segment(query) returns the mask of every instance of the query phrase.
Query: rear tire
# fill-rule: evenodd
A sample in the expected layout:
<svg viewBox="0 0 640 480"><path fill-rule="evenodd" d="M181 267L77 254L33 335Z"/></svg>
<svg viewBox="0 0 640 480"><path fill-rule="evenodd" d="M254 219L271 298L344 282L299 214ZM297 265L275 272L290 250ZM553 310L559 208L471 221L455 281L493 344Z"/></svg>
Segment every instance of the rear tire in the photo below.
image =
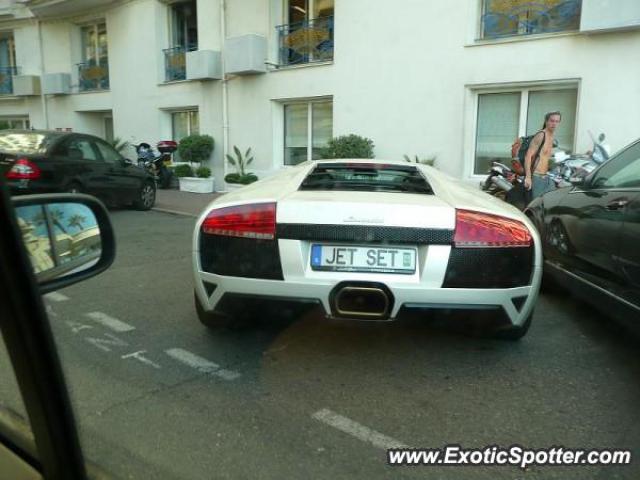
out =
<svg viewBox="0 0 640 480"><path fill-rule="evenodd" d="M138 193L137 198L133 203L135 209L145 211L151 209L155 203L156 193L156 189L155 185L151 182L145 182Z"/></svg>
<svg viewBox="0 0 640 480"><path fill-rule="evenodd" d="M211 329L232 328L240 326L239 322L232 316L205 311L200 302L195 291L194 294L194 300L196 312L199 320L204 326Z"/></svg>
<svg viewBox="0 0 640 480"><path fill-rule="evenodd" d="M518 326L513 325L504 329L497 330L494 334L494 338L505 340L513 341L517 341L526 335L530 327L532 321L533 313L532 311L530 314L522 325Z"/></svg>

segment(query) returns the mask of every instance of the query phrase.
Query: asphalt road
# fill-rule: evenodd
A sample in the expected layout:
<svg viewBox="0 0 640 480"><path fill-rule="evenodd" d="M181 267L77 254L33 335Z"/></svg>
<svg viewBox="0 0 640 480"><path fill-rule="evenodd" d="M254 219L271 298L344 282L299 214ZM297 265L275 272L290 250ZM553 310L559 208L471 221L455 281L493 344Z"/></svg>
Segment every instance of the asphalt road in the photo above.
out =
<svg viewBox="0 0 640 480"><path fill-rule="evenodd" d="M81 441L87 457L120 478L205 479L293 478L622 479L640 478L640 341L611 325L607 318L561 293L541 296L529 335L517 343L486 339L418 321L370 324L327 321L315 312L287 323L261 318L255 327L240 331L209 331L198 323L193 304L190 247L194 219L162 213L120 210L111 212L117 238L117 260L108 272L46 298L81 433ZM518 444L528 448L631 448L631 466L536 466L523 470L513 466L387 466L386 447L400 444L418 448L439 448L456 443L465 448Z"/></svg>

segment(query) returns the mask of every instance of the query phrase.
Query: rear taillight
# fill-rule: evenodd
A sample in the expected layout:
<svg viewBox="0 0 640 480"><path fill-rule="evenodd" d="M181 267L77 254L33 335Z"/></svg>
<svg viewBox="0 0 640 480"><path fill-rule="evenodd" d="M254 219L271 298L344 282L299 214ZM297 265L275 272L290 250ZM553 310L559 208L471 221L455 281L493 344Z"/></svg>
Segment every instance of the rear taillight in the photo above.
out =
<svg viewBox="0 0 640 480"><path fill-rule="evenodd" d="M456 210L456 227L454 237L455 247L493 247L497 248L512 247L529 247L532 243L532 237L526 225L518 221L499 216L466 210Z"/></svg>
<svg viewBox="0 0 640 480"><path fill-rule="evenodd" d="M21 158L16 160L10 170L6 174L6 179L16 180L25 179L32 180L36 180L40 178L41 172L37 165L29 160L25 158Z"/></svg>
<svg viewBox="0 0 640 480"><path fill-rule="evenodd" d="M276 211L276 203L263 203L259 204L243 205L228 207L212 210L205 219L202 225L202 231L207 234L225 236L271 240L275 239Z"/></svg>

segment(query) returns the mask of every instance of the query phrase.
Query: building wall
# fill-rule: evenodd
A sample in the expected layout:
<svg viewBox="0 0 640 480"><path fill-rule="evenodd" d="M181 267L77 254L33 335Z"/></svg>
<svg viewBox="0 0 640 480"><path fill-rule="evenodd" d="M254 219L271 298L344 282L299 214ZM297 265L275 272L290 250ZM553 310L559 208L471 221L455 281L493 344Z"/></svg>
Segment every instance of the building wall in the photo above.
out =
<svg viewBox="0 0 640 480"><path fill-rule="evenodd" d="M618 31L588 35L571 33L487 42L477 40L481 0L453 0L446 2L405 0L401 3L364 0L336 0L335 54L332 64L270 70L265 74L228 78L229 146L252 147L255 155L254 169L264 174L283 166L283 102L290 100L333 97L333 135L356 133L374 139L377 158L401 158L403 154L426 156L436 155L439 168L464 179L472 179L475 140L476 92L479 88L496 89L539 82L574 81L579 89L575 145L578 152L591 148L588 131L605 132L614 151L639 136L640 112L640 63L636 52L640 51L640 30ZM222 81L195 81L164 84L164 49L169 46L168 5L157 0L134 0L76 17L42 21L45 73L73 72L79 59L79 25L94 18L106 19L109 45L110 91L55 96L47 98L49 128L66 128L99 134L104 113L113 114L115 135L132 142L154 142L171 137L171 111L191 106L199 109L200 132L212 135L217 143L211 163L220 189L226 169L223 162ZM269 39L268 62L277 62L277 38L275 26L284 22L281 0L227 0L226 25L228 38L255 32ZM1 27L14 29L17 59L24 73L40 74L37 22L33 19L6 21ZM221 50L220 0L198 0L199 49ZM40 97L0 99L0 115L28 113L35 128L44 126Z"/></svg>

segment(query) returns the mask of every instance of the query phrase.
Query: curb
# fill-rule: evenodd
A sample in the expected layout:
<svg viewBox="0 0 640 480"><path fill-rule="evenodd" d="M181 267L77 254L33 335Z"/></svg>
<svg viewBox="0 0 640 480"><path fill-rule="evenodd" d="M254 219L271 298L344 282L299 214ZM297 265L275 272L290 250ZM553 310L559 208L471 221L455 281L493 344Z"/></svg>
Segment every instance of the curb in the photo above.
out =
<svg viewBox="0 0 640 480"><path fill-rule="evenodd" d="M151 210L169 214L177 215L182 216L186 216L194 218L198 218L200 216L190 213L173 210L163 208L153 207Z"/></svg>

